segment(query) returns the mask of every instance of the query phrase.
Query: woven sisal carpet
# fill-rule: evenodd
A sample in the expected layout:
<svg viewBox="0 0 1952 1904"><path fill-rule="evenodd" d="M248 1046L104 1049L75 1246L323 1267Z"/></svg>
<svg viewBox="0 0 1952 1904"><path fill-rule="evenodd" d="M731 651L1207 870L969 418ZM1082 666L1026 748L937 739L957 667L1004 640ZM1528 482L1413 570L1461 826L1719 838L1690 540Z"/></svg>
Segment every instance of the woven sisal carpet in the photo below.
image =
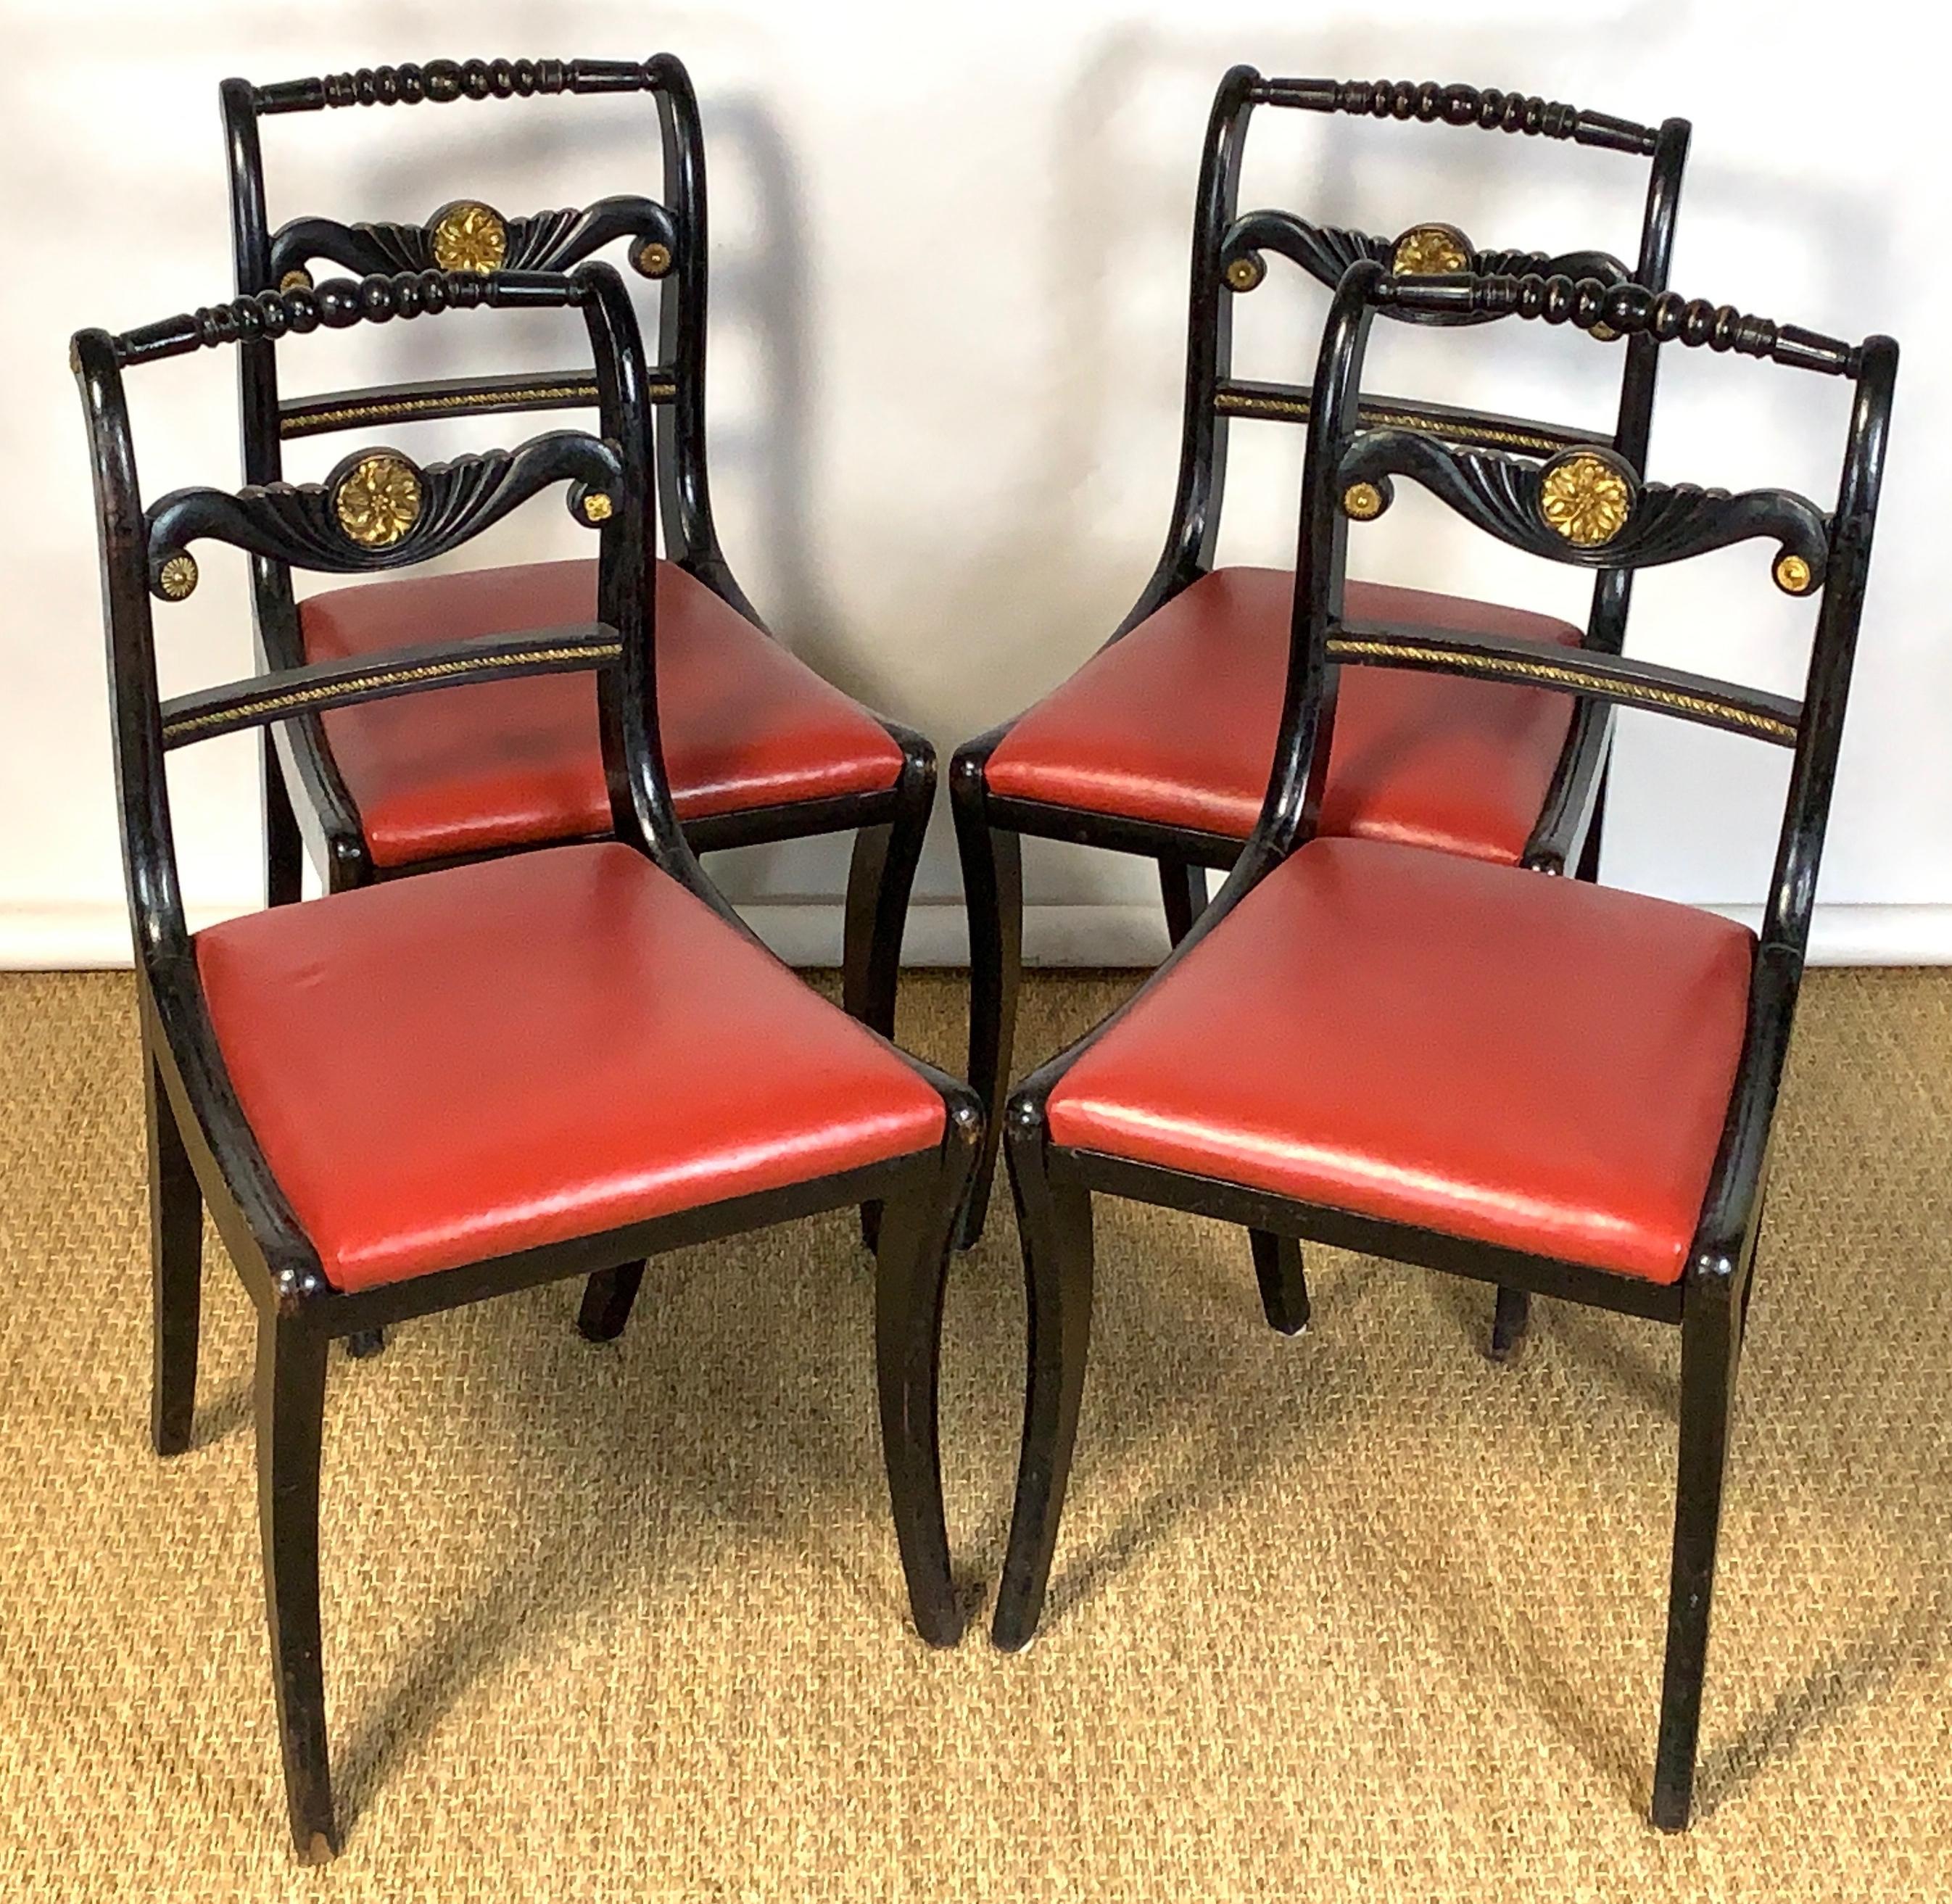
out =
<svg viewBox="0 0 1952 1904"><path fill-rule="evenodd" d="M375 1362L335 1361L326 1458L326 1649L346 1853L315 1874L287 1859L255 1546L246 1299L211 1240L196 1446L166 1466L146 1449L147 1290L139 1093L129 980L114 975L0 980L0 1893L9 1899L1944 1899L1952 1877L1952 974L1818 974L1807 993L1744 1377L1694 1832L1665 1840L1645 1826L1665 1593L1678 1340L1671 1331L1542 1302L1524 1360L1499 1371L1481 1356L1489 1292L1372 1262L1315 1252L1313 1330L1288 1343L1260 1323L1243 1237L1190 1218L1104 1206L1094 1361L1049 1619L1029 1653L929 1652L906 1627L877 1459L866 1264L839 1217L665 1260L617 1348L581 1343L567 1285L405 1328ZM987 1598L1006 1529L1022 1325L1008 1214L954 1280L943 1408L953 1536L972 1603ZM1020 1049L1041 1055L1103 1011L1130 980L1038 978L1028 989ZM905 1036L938 1061L959 1057L960 983L924 974L906 985Z"/></svg>

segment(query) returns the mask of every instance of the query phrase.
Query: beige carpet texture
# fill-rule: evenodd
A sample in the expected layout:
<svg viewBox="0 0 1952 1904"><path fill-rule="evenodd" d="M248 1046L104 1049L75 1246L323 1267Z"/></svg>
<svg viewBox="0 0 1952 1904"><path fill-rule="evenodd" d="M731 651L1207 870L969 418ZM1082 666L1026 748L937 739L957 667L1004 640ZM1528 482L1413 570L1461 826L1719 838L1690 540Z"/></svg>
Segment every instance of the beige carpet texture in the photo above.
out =
<svg viewBox="0 0 1952 1904"><path fill-rule="evenodd" d="M1675 1438L1678 1331L1541 1300L1522 1358L1500 1368L1484 1357L1491 1292L1409 1268L1312 1250L1312 1327L1288 1341L1262 1321L1244 1236L1212 1223L1101 1200L1094 1352L1047 1619L1024 1655L996 1654L983 1627L1004 1545L1021 1387L1023 1302L1008 1204L952 1277L942 1404L952 1538L973 1624L959 1649L931 1652L907 1626L874 1427L870 1265L840 1215L659 1260L621 1342L596 1348L575 1334L572 1283L402 1327L378 1358L331 1364L323 1525L325 1665L345 1852L317 1871L292 1863L281 1800L256 1542L248 1302L213 1234L206 1240L204 1349L193 1448L166 1464L148 1448L149 1296L139 1051L127 974L0 978L0 1897L27 1899L1947 1899L1952 1877L1952 972L1819 972L1805 990L1739 1394L1693 1832L1670 1839L1646 1824L1661 1659ZM1028 1061L1084 1030L1136 983L1113 974L1030 980L1018 1047ZM960 974L910 974L902 992L904 1041L959 1070L965 1008Z"/></svg>

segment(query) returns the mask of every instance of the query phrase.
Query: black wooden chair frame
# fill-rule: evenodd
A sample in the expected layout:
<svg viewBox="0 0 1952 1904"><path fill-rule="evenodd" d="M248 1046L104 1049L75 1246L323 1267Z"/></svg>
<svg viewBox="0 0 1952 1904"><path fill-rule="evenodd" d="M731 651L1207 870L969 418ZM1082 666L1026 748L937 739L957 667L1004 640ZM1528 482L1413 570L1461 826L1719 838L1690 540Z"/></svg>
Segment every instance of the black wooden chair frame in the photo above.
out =
<svg viewBox="0 0 1952 1904"><path fill-rule="evenodd" d="M682 62L663 53L643 61L435 61L261 86L232 78L221 86L238 293L245 298L305 283L321 259L364 275L433 267L445 212L471 208L468 202L437 211L424 227L345 224L311 216L270 227L258 125L262 117L339 108L561 95L650 93L661 127L665 198L608 197L583 209L500 220L509 264L561 271L621 241L636 272L660 283L658 360L647 383L647 401L670 414L655 443L657 499L668 556L762 632L769 633L731 572L714 524L706 458L705 383L709 265L705 150L696 95ZM753 807L687 821L685 832L696 853L855 831L845 908L843 994L848 1011L885 1036L892 1036L902 943L911 892L934 800L937 764L931 743L909 727L874 716L902 751L902 763L893 786L872 792ZM438 417L589 406L598 396L590 373L580 368L327 392L280 401L274 339L254 336L238 349L244 474L252 484L280 481L283 441L348 429ZM265 744L267 896L274 905L298 897L303 833L332 890L427 870L452 859L383 868L373 862L354 803L315 717L287 722ZM260 658L267 667L292 667L304 661L289 568L268 559L253 564Z"/></svg>
<svg viewBox="0 0 1952 1904"><path fill-rule="evenodd" d="M1134 605L1105 645L1115 643L1211 570L1219 533L1230 421L1236 417L1306 424L1312 403L1308 387L1237 380L1231 374L1231 300L1262 283L1268 252L1286 258L1332 291L1347 265L1363 257L1398 264L1416 240L1435 233L1474 271L1570 275L1665 289L1691 127L1678 118L1653 128L1538 98L1456 86L1265 78L1244 64L1229 70L1219 84L1209 118L1196 200L1181 451L1172 521L1161 558ZM1394 240L1312 224L1283 211L1237 211L1240 176L1250 117L1262 105L1541 136L1644 157L1650 164L1639 258L1634 272L1606 255L1481 252L1450 226L1421 224ZM1009 1092L1021 955L1021 836L1028 834L1156 860L1170 943L1179 943L1206 902L1206 868L1231 868L1243 849L1238 838L993 793L986 780L990 756L1016 724L1013 719L969 740L956 751L949 779L970 923L971 989L969 1077L993 1113ZM1581 445L1601 444L1638 471L1645 465L1658 356L1650 339L1626 339L1617 427L1611 435L1422 402L1379 398L1365 402L1365 415L1450 441L1546 459ZM1526 865L1595 875L1612 710L1601 700L1580 705L1523 858ZM1622 571L1597 574L1584 645L1598 653L1619 654L1624 644L1631 583ZM973 1245L985 1219L1001 1124L993 1115L961 1243ZM1409 323L1449 327L1483 320L1466 314L1390 308L1384 314ZM1254 1255L1272 1291L1283 1280L1276 1239L1255 1237ZM1516 1314L1501 1317L1500 1346Z"/></svg>
<svg viewBox="0 0 1952 1904"><path fill-rule="evenodd" d="M942 1516L934 1405L940 1302L953 1229L974 1162L981 1113L966 1087L905 1056L946 1103L944 1136L929 1150L559 1243L351 1293L334 1290L268 1166L230 1083L202 990L179 886L164 758L177 746L336 706L455 683L583 667L598 671L605 763L618 834L734 925L737 918L704 875L674 814L662 761L653 686L654 592L646 586L650 440L643 358L627 292L607 264L560 274L401 274L261 294L116 336L87 330L74 339L74 363L87 415L101 532L120 820L134 933L147 1105L155 1315L152 1437L159 1454L180 1453L191 1441L199 1331L202 1211L206 1205L259 1314L256 1396L259 1490L268 1613L291 1830L302 1859L329 1858L339 1845L330 1783L320 1634L318 1524L320 1448L328 1343L393 1322L565 1277L590 1276L586 1332L596 1334L648 1255L847 1205L880 1204L877 1342L884 1449L902 1558L917 1626L933 1644L951 1644L959 1630ZM580 308L593 349L602 436L552 432L505 458L465 458L418 471L434 533L408 536L396 550L364 549L333 524L335 485L177 491L144 511L123 386L127 368L211 345L263 343L286 334L477 306ZM348 661L279 667L254 679L164 702L157 689L152 599L178 599L195 579L192 539L230 541L255 558L352 573L396 566L451 549L543 489L566 483L572 516L599 530L602 622L587 627L421 645Z"/></svg>
<svg viewBox="0 0 1952 1904"><path fill-rule="evenodd" d="M1681 1280L1665 1286L1051 1142L1046 1107L1071 1066L1122 1012L1034 1073L1010 1099L1006 1135L1025 1255L1030 1306L1028 1388L1015 1509L993 1635L1006 1649L1031 1639L1042 1607L1073 1443L1089 1337L1094 1190L1215 1217L1282 1239L1306 1240L1678 1324L1682 1341L1678 1484L1666 1655L1651 1808L1656 1825L1683 1829L1691 1811L1725 1455L1777 1102L1804 957L1865 587L1898 352L1888 337L1855 346L1671 294L1538 276L1394 279L1367 261L1352 266L1337 293L1322 349L1306 455L1290 661L1276 761L1259 824L1220 893L1143 990L1150 990L1316 828L1340 666L1407 665L1528 683L1667 714L1791 748L1794 756L1775 864L1753 967L1744 1036L1718 1152ZM1629 526L1599 547L1578 548L1544 524L1541 472L1523 461L1387 427L1373 430L1359 396L1362 355L1374 316L1394 305L1426 314L1519 317L1746 355L1853 380L1857 392L1835 511L1782 490L1728 493L1641 483L1621 458L1613 464L1636 499ZM1777 585L1793 595L1822 592L1804 693L1799 702L1664 667L1506 638L1350 624L1340 614L1346 489L1370 484L1384 508L1397 477L1419 482L1483 530L1531 552L1610 572L1672 561L1754 536L1774 538ZM1290 1295L1306 1312L1297 1253Z"/></svg>

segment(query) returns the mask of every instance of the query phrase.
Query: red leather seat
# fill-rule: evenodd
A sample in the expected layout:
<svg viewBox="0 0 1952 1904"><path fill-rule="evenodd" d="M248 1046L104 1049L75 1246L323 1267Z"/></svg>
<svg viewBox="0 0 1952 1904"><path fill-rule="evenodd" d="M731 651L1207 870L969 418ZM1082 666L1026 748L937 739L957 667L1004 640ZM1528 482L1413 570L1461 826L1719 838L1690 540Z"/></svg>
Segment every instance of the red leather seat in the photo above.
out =
<svg viewBox="0 0 1952 1904"><path fill-rule="evenodd" d="M941 1097L896 1054L629 846L577 844L367 887L239 918L197 934L196 953L225 1065L268 1163L336 1288L357 1290L866 1165L934 1146L944 1129Z"/></svg>
<svg viewBox="0 0 1952 1904"><path fill-rule="evenodd" d="M1666 1283L1679 1279L1700 1215L1742 1043L1754 938L1744 927L1679 905L1388 843L1319 838L1280 866L1077 1061L1050 1098L1048 1122L1054 1141Z"/></svg>
<svg viewBox="0 0 1952 1904"><path fill-rule="evenodd" d="M607 832L610 828L593 677L581 673L475 684L333 711L322 717L330 749L359 812L374 862L384 867ZM876 720L684 571L661 561L656 568L656 658L662 743L677 814L684 820L778 804L877 791L894 786L902 768L901 749ZM300 633L308 661L333 661L419 641L584 623L596 618L595 563L569 561L395 580L324 592L299 605Z"/></svg>
<svg viewBox="0 0 1952 1904"><path fill-rule="evenodd" d="M1287 659L1294 577L1289 571L1234 567L1212 571L1106 649L1019 719L990 755L985 778L993 794L1245 839L1257 821L1270 772ZM1409 671L1356 667L1342 671L1322 827L1325 833L1391 839L1510 864L1519 860L1541 811L1572 719L1572 701L1547 691ZM1350 583L1344 603L1350 618L1447 627L1571 645L1581 639L1573 626L1543 615L1409 589Z"/></svg>

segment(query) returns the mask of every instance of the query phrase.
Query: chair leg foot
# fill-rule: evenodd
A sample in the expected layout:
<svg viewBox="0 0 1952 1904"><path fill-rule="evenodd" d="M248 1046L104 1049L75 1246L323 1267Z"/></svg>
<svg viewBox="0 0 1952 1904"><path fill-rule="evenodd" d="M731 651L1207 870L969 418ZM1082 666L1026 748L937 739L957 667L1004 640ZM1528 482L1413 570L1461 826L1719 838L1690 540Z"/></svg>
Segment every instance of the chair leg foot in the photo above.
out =
<svg viewBox="0 0 1952 1904"><path fill-rule="evenodd" d="M1009 1088L1021 960L1022 893L1021 837L1015 832L988 824L983 780L984 758L959 753L951 774L951 796L967 904L971 957L968 1079L983 1102L986 1120L982 1145L958 1239L958 1248L967 1250L978 1242L984 1225L1000 1141L1002 1115Z"/></svg>
<svg viewBox="0 0 1952 1904"><path fill-rule="evenodd" d="M645 1264L640 1262L595 1273L587 1279L576 1324L578 1331L588 1342L603 1343L617 1340L627 1325L644 1274Z"/></svg>
<svg viewBox="0 0 1952 1904"><path fill-rule="evenodd" d="M993 1643L1004 1651L1018 1651L1033 1639L1041 1618L1073 1450L1087 1359L1093 1281L1092 1218L1089 1193L1081 1187L1052 1183L1045 1161L1043 1132L1012 1138L1009 1160L1023 1243L1028 1303L1028 1380L1020 1460L1009 1545L992 1627Z"/></svg>
<svg viewBox="0 0 1952 1904"><path fill-rule="evenodd" d="M954 1591L943 1499L938 1430L939 1368L943 1305L955 1221L975 1154L974 1130L953 1125L935 1168L919 1186L882 1204L877 1254L876 1349L881 1429L887 1485L912 1617L919 1634L932 1647L950 1647L961 1637L964 1619Z"/></svg>
<svg viewBox="0 0 1952 1904"><path fill-rule="evenodd" d="M1264 1314L1271 1328L1290 1337L1306 1331L1310 1319L1310 1305L1301 1246L1297 1240L1259 1230L1249 1231Z"/></svg>
<svg viewBox="0 0 1952 1904"><path fill-rule="evenodd" d="M347 1355L354 1359L368 1359L381 1354L386 1346L386 1334L383 1327L351 1332L344 1339Z"/></svg>
<svg viewBox="0 0 1952 1904"><path fill-rule="evenodd" d="M1652 1822L1664 1831L1682 1831L1690 1823L1728 1432L1741 1339L1739 1311L1723 1287L1699 1280L1689 1287L1683 1319L1679 1449L1667 1638L1651 1809Z"/></svg>
<svg viewBox="0 0 1952 1904"><path fill-rule="evenodd" d="M145 1106L148 1137L153 1302L152 1440L158 1454L166 1457L182 1452L189 1447L192 1429L199 1333L202 1204L201 1194L157 1061L145 1054Z"/></svg>
<svg viewBox="0 0 1952 1904"><path fill-rule="evenodd" d="M261 1526L272 1663L291 1833L300 1859L308 1863L325 1862L339 1850L329 1766L320 1621L318 1540L320 1457L327 1362L327 1340L299 1321L270 1311L260 1315L256 1380L257 1447Z"/></svg>
<svg viewBox="0 0 1952 1904"><path fill-rule="evenodd" d="M1487 1351L1488 1358L1498 1364L1508 1364L1516 1358L1530 1326L1531 1297L1528 1291L1500 1287L1497 1290L1492 1328Z"/></svg>

